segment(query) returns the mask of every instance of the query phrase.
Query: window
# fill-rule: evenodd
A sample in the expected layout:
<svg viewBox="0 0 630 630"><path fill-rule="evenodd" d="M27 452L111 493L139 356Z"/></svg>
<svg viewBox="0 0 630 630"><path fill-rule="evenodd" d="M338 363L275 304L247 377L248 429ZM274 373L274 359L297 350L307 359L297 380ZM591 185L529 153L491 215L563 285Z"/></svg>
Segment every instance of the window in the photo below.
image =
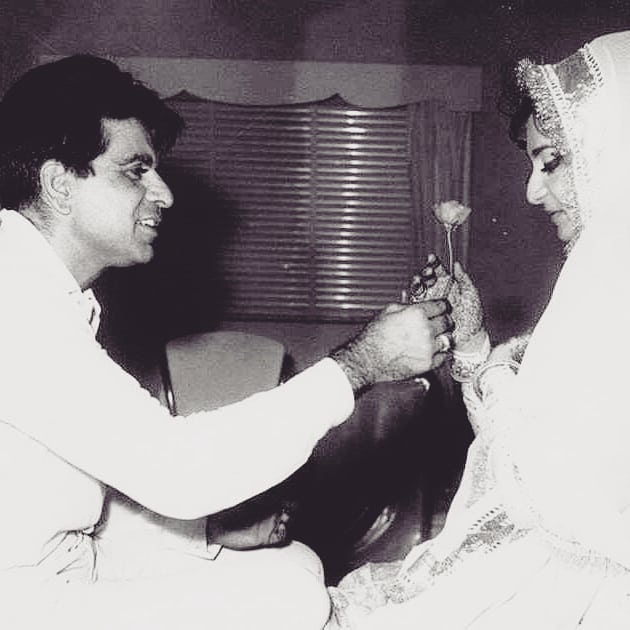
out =
<svg viewBox="0 0 630 630"><path fill-rule="evenodd" d="M221 104L188 97L183 93L169 101L185 118L188 127L167 161L219 187L228 199L235 214L235 233L221 247L222 268L230 290L227 308L228 317L333 321L359 321L389 301L396 301L412 270L414 243L411 214L409 123L407 108L363 109L349 105L337 97L316 104L271 106L245 106Z"/></svg>

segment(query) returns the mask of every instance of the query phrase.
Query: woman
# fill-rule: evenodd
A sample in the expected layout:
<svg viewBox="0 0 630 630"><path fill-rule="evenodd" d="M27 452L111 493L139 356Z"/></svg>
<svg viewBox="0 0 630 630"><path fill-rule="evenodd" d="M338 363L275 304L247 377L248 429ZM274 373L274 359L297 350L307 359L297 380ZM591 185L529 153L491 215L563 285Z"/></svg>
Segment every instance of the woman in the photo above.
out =
<svg viewBox="0 0 630 630"><path fill-rule="evenodd" d="M630 303L625 249L630 239L630 156L630 35L629 31L600 37L556 65L538 65L525 60L516 68L526 107L529 102L533 114L521 118L532 171L526 188L529 202L542 205L567 247L567 257L547 308L529 339L516 339L493 350L485 363L482 332L462 341L455 364L476 436L470 449L465 472L441 534L414 549L400 565L368 565L347 576L332 593L334 609L330 627L357 628L496 629L630 628L630 418L625 391L630 339L625 324Z"/></svg>

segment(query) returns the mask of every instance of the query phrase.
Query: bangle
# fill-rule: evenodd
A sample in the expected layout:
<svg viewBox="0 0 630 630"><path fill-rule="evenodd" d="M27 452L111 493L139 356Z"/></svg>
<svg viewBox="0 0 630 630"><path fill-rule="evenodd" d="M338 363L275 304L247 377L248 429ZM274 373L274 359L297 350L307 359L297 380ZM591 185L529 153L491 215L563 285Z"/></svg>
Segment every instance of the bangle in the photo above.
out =
<svg viewBox="0 0 630 630"><path fill-rule="evenodd" d="M518 363L512 360L506 360L502 361L485 363L476 372L473 379L473 388L475 393L480 400L483 400L483 393L481 383L483 376L493 368L508 368L515 374L517 374L520 366Z"/></svg>
<svg viewBox="0 0 630 630"><path fill-rule="evenodd" d="M480 367L483 366L486 357L477 354L470 356L461 355L454 352L451 363L451 375L454 380L461 383L470 382L475 376Z"/></svg>
<svg viewBox="0 0 630 630"><path fill-rule="evenodd" d="M477 351L471 352L462 352L456 349L453 352L451 366L451 375L453 379L461 383L464 383L472 381L480 367L484 365L487 358L491 350L489 338L486 333L482 329L475 334L478 335L483 331L484 337L481 347Z"/></svg>

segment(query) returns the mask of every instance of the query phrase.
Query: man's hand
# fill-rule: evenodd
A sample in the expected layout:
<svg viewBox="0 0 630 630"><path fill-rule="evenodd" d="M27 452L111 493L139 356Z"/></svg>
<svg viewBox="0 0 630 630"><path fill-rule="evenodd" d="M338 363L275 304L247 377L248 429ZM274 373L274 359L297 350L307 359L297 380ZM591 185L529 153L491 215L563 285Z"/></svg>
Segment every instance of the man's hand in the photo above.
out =
<svg viewBox="0 0 630 630"><path fill-rule="evenodd" d="M445 359L452 344L444 345L444 333L449 339L453 324L450 314L450 304L445 300L432 300L410 305L390 304L365 326L358 336L334 351L331 355L340 365L348 377L355 392L378 382L402 380L424 373L440 365Z"/></svg>
<svg viewBox="0 0 630 630"><path fill-rule="evenodd" d="M236 517L229 511L208 517L206 524L206 535L208 543L219 544L230 549L241 550L248 550L266 547L277 547L289 544L291 540L289 533L289 524L291 517L291 506L286 501L279 510L273 513L243 520Z"/></svg>

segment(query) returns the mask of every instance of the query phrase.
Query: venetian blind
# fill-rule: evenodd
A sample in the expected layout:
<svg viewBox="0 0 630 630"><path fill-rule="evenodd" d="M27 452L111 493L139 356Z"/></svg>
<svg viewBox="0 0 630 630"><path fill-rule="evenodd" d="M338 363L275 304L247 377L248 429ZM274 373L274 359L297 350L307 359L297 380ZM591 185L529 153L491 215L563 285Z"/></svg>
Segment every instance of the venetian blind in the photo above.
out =
<svg viewBox="0 0 630 630"><path fill-rule="evenodd" d="M186 119L187 128L168 161L214 183L231 199L236 215L234 236L222 245L223 269L230 291L226 310L230 317L311 320L360 320L390 301L395 301L410 275L413 256L413 235L411 215L409 123L407 108L361 109L334 98L317 104L270 106L242 106L222 104L178 96L169 101Z"/></svg>

